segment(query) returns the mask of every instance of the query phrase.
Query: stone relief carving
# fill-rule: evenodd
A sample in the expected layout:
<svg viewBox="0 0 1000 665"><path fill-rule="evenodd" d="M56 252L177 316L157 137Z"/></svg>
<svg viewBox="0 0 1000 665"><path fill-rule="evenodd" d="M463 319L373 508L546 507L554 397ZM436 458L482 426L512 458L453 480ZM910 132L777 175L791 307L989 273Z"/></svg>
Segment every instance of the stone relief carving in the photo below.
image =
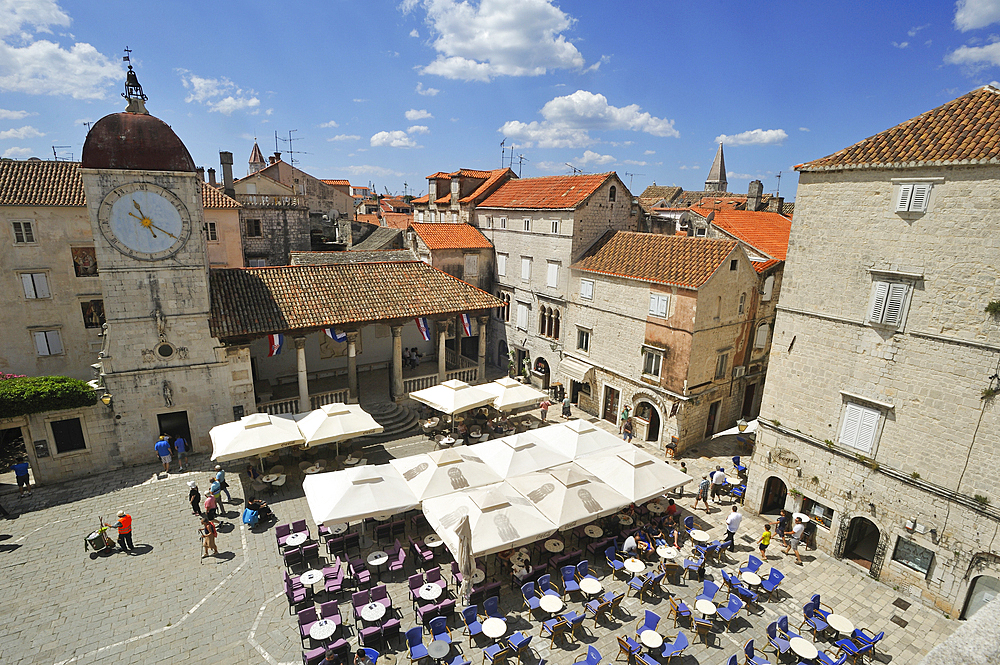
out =
<svg viewBox="0 0 1000 665"><path fill-rule="evenodd" d="M165 405L167 407L172 407L173 405L172 396L173 398L173 391L170 381L164 380L162 384L162 389Z"/></svg>
<svg viewBox="0 0 1000 665"><path fill-rule="evenodd" d="M184 360L188 358L188 347L179 347L175 350L177 351L178 358Z"/></svg>
<svg viewBox="0 0 1000 665"><path fill-rule="evenodd" d="M143 349L141 352L143 362L148 363L153 362L155 358L153 349Z"/></svg>

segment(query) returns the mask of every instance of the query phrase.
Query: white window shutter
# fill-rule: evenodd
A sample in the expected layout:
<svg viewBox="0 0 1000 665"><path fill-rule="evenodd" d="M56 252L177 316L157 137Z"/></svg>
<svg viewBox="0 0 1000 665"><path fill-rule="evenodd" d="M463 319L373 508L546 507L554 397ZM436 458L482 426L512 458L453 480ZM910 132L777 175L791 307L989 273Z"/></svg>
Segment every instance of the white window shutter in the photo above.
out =
<svg viewBox="0 0 1000 665"><path fill-rule="evenodd" d="M769 331L769 327L767 323L763 323L757 328L754 345L754 348L760 349L765 348L767 341Z"/></svg>
<svg viewBox="0 0 1000 665"><path fill-rule="evenodd" d="M507 256L503 254L497 254L497 271L499 276L506 276L506 268Z"/></svg>
<svg viewBox="0 0 1000 665"><path fill-rule="evenodd" d="M531 275L531 258L522 258L521 267L521 278L524 280L529 280Z"/></svg>
<svg viewBox="0 0 1000 665"><path fill-rule="evenodd" d="M764 283L762 298L762 301L770 301L772 297L774 281L774 275L767 277Z"/></svg>
<svg viewBox="0 0 1000 665"><path fill-rule="evenodd" d="M50 297L50 292L47 283L47 277L45 273L36 273L32 275L33 281L34 281L36 297L39 298L46 298Z"/></svg>
<svg viewBox="0 0 1000 665"><path fill-rule="evenodd" d="M660 296L659 300L657 313L659 317L666 318L669 299L667 296Z"/></svg>
<svg viewBox="0 0 1000 665"><path fill-rule="evenodd" d="M517 309L517 326L522 329L527 329L527 323L528 313L527 306L518 302Z"/></svg>
<svg viewBox="0 0 1000 665"><path fill-rule="evenodd" d="M856 441L854 447L866 454L871 452L873 447L877 427L879 420L880 412L875 410L862 407L858 407L861 412Z"/></svg>
<svg viewBox="0 0 1000 665"><path fill-rule="evenodd" d="M869 315L869 321L876 323L881 323L882 321L889 289L889 284L886 282L875 282L875 292L874 297Z"/></svg>
<svg viewBox="0 0 1000 665"><path fill-rule="evenodd" d="M650 294L649 301L649 314L655 316L657 312L657 296L654 294Z"/></svg>
<svg viewBox="0 0 1000 665"><path fill-rule="evenodd" d="M37 297L35 290L33 281L30 273L21 273L21 279L25 298L29 299L33 299Z"/></svg>
<svg viewBox="0 0 1000 665"><path fill-rule="evenodd" d="M556 263L550 262L547 267L547 286L554 287L558 287L558 277L559 265Z"/></svg>
<svg viewBox="0 0 1000 665"><path fill-rule="evenodd" d="M844 420L839 439L839 443L846 446L856 447L859 426L861 421L862 413L861 407L855 404L847 404Z"/></svg>
<svg viewBox="0 0 1000 665"><path fill-rule="evenodd" d="M893 283L889 284L888 295L886 299L883 320L884 324L898 327L901 323L902 310L908 290L908 285L901 283Z"/></svg>
<svg viewBox="0 0 1000 665"><path fill-rule="evenodd" d="M49 331L45 333L50 355L57 355L62 353L63 351L60 334L58 331Z"/></svg>
<svg viewBox="0 0 1000 665"><path fill-rule="evenodd" d="M910 202L914 186L911 184L904 184L900 186L899 195L896 206L896 212L905 212L909 210Z"/></svg>
<svg viewBox="0 0 1000 665"><path fill-rule="evenodd" d="M930 184L914 184L909 206L909 210L913 212L925 212L929 196Z"/></svg>
<svg viewBox="0 0 1000 665"><path fill-rule="evenodd" d="M34 332L33 336L36 348L37 354L41 356L49 355L48 345L45 332Z"/></svg>

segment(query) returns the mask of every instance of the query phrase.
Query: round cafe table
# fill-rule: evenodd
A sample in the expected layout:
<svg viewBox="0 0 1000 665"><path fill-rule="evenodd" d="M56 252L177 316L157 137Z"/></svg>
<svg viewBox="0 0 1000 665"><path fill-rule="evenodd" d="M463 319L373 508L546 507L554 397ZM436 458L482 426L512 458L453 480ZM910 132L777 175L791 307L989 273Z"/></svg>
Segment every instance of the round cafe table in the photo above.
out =
<svg viewBox="0 0 1000 665"><path fill-rule="evenodd" d="M359 458L355 458L350 455L342 461L345 466L352 466L356 465L360 461Z"/></svg>
<svg viewBox="0 0 1000 665"><path fill-rule="evenodd" d="M483 582L485 579L485 573L481 568L476 567L473 572L471 576L471 580L473 584L477 584Z"/></svg>
<svg viewBox="0 0 1000 665"><path fill-rule="evenodd" d="M308 534L302 532L298 532L290 535L285 541L285 545L289 547L296 547L304 543L308 539Z"/></svg>
<svg viewBox="0 0 1000 665"><path fill-rule="evenodd" d="M801 637L794 637L789 640L790 649L797 655L804 660L814 660L818 655L818 650L814 644Z"/></svg>
<svg viewBox="0 0 1000 665"><path fill-rule="evenodd" d="M618 519L619 523L624 526L630 526L635 522L631 516L623 514L619 514Z"/></svg>
<svg viewBox="0 0 1000 665"><path fill-rule="evenodd" d="M564 604L561 598L555 595L545 594L539 600L539 606L545 611L551 614L557 613L563 608Z"/></svg>
<svg viewBox="0 0 1000 665"><path fill-rule="evenodd" d="M370 552L366 560L368 565L373 567L377 570L388 561L389 557L387 553L380 550Z"/></svg>
<svg viewBox="0 0 1000 665"><path fill-rule="evenodd" d="M322 581L324 577L323 573L319 570L311 569L302 574L299 579L303 586L307 587L311 587L318 582Z"/></svg>
<svg viewBox="0 0 1000 665"><path fill-rule="evenodd" d="M374 516L374 520L381 522L386 522L391 520L392 516L391 514L383 514Z"/></svg>
<svg viewBox="0 0 1000 665"><path fill-rule="evenodd" d="M443 544L443 540L438 536L433 534L427 536L424 540L424 544L428 547L433 548L437 548Z"/></svg>
<svg viewBox="0 0 1000 665"><path fill-rule="evenodd" d="M421 599L431 601L435 600L441 596L443 592L442 587L434 583L427 583L420 587L419 592Z"/></svg>
<svg viewBox="0 0 1000 665"><path fill-rule="evenodd" d="M705 543L709 541L710 537L708 533L702 530L695 529L690 532L690 536L693 541L700 543Z"/></svg>
<svg viewBox="0 0 1000 665"><path fill-rule="evenodd" d="M544 544L546 550L552 553L557 553L563 551L564 547L563 541L556 539L547 539Z"/></svg>
<svg viewBox="0 0 1000 665"><path fill-rule="evenodd" d="M603 585L598 579L591 577L584 577L579 583L580 589L589 596L593 596L599 594L603 589Z"/></svg>
<svg viewBox="0 0 1000 665"><path fill-rule="evenodd" d="M644 570L646 566L644 562L637 558L632 557L624 561L624 568L630 572L637 574Z"/></svg>
<svg viewBox="0 0 1000 665"><path fill-rule="evenodd" d="M272 483L280 477L280 474L276 474L272 473L273 474L268 474L262 477L261 481L268 484Z"/></svg>
<svg viewBox="0 0 1000 665"><path fill-rule="evenodd" d="M337 523L329 526L330 533L334 535L339 535L345 533L348 529L348 524L344 523Z"/></svg>
<svg viewBox="0 0 1000 665"><path fill-rule="evenodd" d="M662 647L663 642L663 638L660 634L653 630L644 630L639 637L643 645L650 649L656 649Z"/></svg>
<svg viewBox="0 0 1000 665"><path fill-rule="evenodd" d="M507 630L507 626L504 620L496 617L491 617L482 623L482 630L485 635L490 638L496 640L504 635Z"/></svg>
<svg viewBox="0 0 1000 665"><path fill-rule="evenodd" d="M826 617L826 621L831 628L842 634L851 634L854 630L854 624L848 619L840 615L831 613Z"/></svg>
<svg viewBox="0 0 1000 665"><path fill-rule="evenodd" d="M585 527L584 530L585 535L591 538L600 538L603 534L603 530L601 527L592 524Z"/></svg>
<svg viewBox="0 0 1000 665"><path fill-rule="evenodd" d="M450 642L443 640L433 639L427 646L427 652L429 657L438 662L444 659L449 655L451 648Z"/></svg>
<svg viewBox="0 0 1000 665"><path fill-rule="evenodd" d="M309 636L313 639L321 642L330 639L337 630L338 624L329 619L321 619L312 625L309 631Z"/></svg>
<svg viewBox="0 0 1000 665"><path fill-rule="evenodd" d="M695 609L702 614L704 618L711 616L716 614L717 609L714 603L704 599L696 600Z"/></svg>
<svg viewBox="0 0 1000 665"><path fill-rule="evenodd" d="M378 602L372 602L362 607L359 612L363 620L370 622L375 622L381 619L386 614L387 610L386 606Z"/></svg>
<svg viewBox="0 0 1000 665"><path fill-rule="evenodd" d="M662 559L667 560L674 560L679 554L678 550L671 546L659 546L656 550L657 555Z"/></svg>
<svg viewBox="0 0 1000 665"><path fill-rule="evenodd" d="M761 578L756 574L748 571L746 572L740 573L739 578L749 586L757 586L761 584Z"/></svg>
<svg viewBox="0 0 1000 665"><path fill-rule="evenodd" d="M317 465L313 465L306 468L304 471L305 474L310 475L318 473L322 471L322 467Z"/></svg>
<svg viewBox="0 0 1000 665"><path fill-rule="evenodd" d="M659 503L654 501L647 504L647 510L651 513L656 515L664 513L666 509L663 505Z"/></svg>

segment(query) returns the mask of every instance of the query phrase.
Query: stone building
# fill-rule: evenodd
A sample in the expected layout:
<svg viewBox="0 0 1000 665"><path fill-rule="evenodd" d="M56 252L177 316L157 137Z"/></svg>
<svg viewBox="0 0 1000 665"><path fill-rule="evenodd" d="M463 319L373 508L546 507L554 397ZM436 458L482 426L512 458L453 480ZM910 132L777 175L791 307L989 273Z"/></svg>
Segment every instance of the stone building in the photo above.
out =
<svg viewBox="0 0 1000 665"><path fill-rule="evenodd" d="M492 292L494 284L494 255L493 246L477 228L468 224L448 224L412 223L407 234L407 246L419 259L440 270L488 292Z"/></svg>
<svg viewBox="0 0 1000 665"><path fill-rule="evenodd" d="M615 424L626 404L632 410L637 438L663 447L673 441L682 450L735 423L739 417L753 418L760 393L755 387L763 378L763 372L746 373L746 366L766 361L768 338L756 334L758 273L741 245L735 241L617 231L609 232L570 268L567 308L562 323L565 342L560 365L571 397L584 410Z"/></svg>
<svg viewBox="0 0 1000 665"><path fill-rule="evenodd" d="M996 205L1000 183L1000 89L988 85L829 156L799 165L798 208L792 232L746 500L747 508L770 514L783 507L808 514L816 525L816 545L954 616L967 616L1000 590L1000 510L992 472L1000 459L1000 418L996 400L1000 362L1000 320L986 308L1000 309L1000 213Z"/></svg>
<svg viewBox="0 0 1000 665"><path fill-rule="evenodd" d="M410 200L416 223L469 223L474 224L475 210L478 205L506 182L517 177L509 167L487 171L461 169L452 173L438 172L427 177L428 194Z"/></svg>
<svg viewBox="0 0 1000 665"><path fill-rule="evenodd" d="M501 367L510 360L519 373L529 373L545 389L551 382L562 382L561 356L576 340L566 341L564 321L571 286L569 267L609 229L635 230L637 214L628 190L614 172L594 175L560 176L509 180L476 207L475 224L494 245L496 256L496 295L507 304L496 312L493 323L495 331L490 354Z"/></svg>
<svg viewBox="0 0 1000 665"><path fill-rule="evenodd" d="M246 267L256 267L288 265L290 253L296 251L307 251L311 249L311 233L310 210L303 197L296 194L292 186L278 182L261 170L236 181L230 181L225 185L234 189L234 196L241 205L240 218Z"/></svg>

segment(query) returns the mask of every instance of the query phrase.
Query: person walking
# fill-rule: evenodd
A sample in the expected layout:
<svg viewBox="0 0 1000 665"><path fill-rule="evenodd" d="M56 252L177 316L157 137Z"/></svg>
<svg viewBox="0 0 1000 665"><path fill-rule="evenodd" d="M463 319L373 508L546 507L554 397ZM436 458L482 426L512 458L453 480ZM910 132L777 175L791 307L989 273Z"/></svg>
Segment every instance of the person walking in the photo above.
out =
<svg viewBox="0 0 1000 665"><path fill-rule="evenodd" d="M162 434L161 436L154 445L154 449L160 460L163 465L164 473L169 473L169 466L171 461L170 446L167 434Z"/></svg>
<svg viewBox="0 0 1000 665"><path fill-rule="evenodd" d="M105 525L118 529L118 545L124 552L128 553L135 550L132 539L132 517L123 510L119 510L117 514L118 519L116 523L111 525Z"/></svg>
<svg viewBox="0 0 1000 665"><path fill-rule="evenodd" d="M764 530L757 542L760 553L761 560L766 562L766 550L769 545L772 536L770 523L766 523L764 526Z"/></svg>
<svg viewBox="0 0 1000 665"><path fill-rule="evenodd" d="M572 414L571 413L571 400L569 395L567 394L562 402L562 417L566 419L570 419Z"/></svg>
<svg viewBox="0 0 1000 665"><path fill-rule="evenodd" d="M712 473L711 482L711 497L714 503L718 504L722 503L719 499L721 489L725 482L726 476L722 466L718 466L716 471Z"/></svg>
<svg viewBox="0 0 1000 665"><path fill-rule="evenodd" d="M212 522L216 519L217 505L215 497L210 491L206 495L204 503L205 513L205 518Z"/></svg>
<svg viewBox="0 0 1000 665"><path fill-rule="evenodd" d="M632 419L628 418L624 423L622 430L623 440L627 442L631 442L633 435L633 430Z"/></svg>
<svg viewBox="0 0 1000 665"><path fill-rule="evenodd" d="M29 471L29 465L28 460L22 457L18 463L10 466L10 469L14 472L19 491L19 498L22 498L26 493L29 497L31 494Z"/></svg>
<svg viewBox="0 0 1000 665"><path fill-rule="evenodd" d="M192 510L192 514L200 516L202 515L201 506L201 497L199 489L197 485L194 481L189 481L188 485L190 489L189 494L189 500Z"/></svg>
<svg viewBox="0 0 1000 665"><path fill-rule="evenodd" d="M216 465L215 469L216 471L216 480L219 482L221 491L225 493L226 497L226 501L232 503L231 493L227 490L229 485L225 478L226 476L225 471L220 465ZM221 495L220 498L220 503L221 501Z"/></svg>
<svg viewBox="0 0 1000 665"><path fill-rule="evenodd" d="M219 553L216 542L217 531L213 522L207 517L202 520L202 527L199 531L202 540L203 548L203 553L202 558L208 557L210 548L213 554L218 555Z"/></svg>
<svg viewBox="0 0 1000 665"><path fill-rule="evenodd" d="M539 405L541 421L546 422L548 410L552 405L551 401L547 398L544 398Z"/></svg>
<svg viewBox="0 0 1000 665"><path fill-rule="evenodd" d="M177 455L179 467L179 471L183 472L185 463L187 462L188 452L187 447L187 443L182 436L178 436L174 441L174 445Z"/></svg>
<svg viewBox="0 0 1000 665"><path fill-rule="evenodd" d="M781 541L783 547L787 545L786 532L788 532L791 527L791 515L787 510L781 509L778 520L769 524L775 526L775 533Z"/></svg>
<svg viewBox="0 0 1000 665"><path fill-rule="evenodd" d="M802 521L801 517L795 517L795 523L791 530L785 534L789 537L787 546L783 550L785 554L794 553L796 560L796 564L801 566L803 563L798 551L798 548L802 540L805 527Z"/></svg>
<svg viewBox="0 0 1000 665"><path fill-rule="evenodd" d="M725 540L730 542L731 548L735 547L734 539L735 534L739 527L743 517L738 511L738 506L733 504L731 513L726 520L727 530Z"/></svg>
<svg viewBox="0 0 1000 665"><path fill-rule="evenodd" d="M619 421L620 425L619 429L619 433L623 433L625 424L628 420L630 416L630 406L626 405L621 412Z"/></svg>
<svg viewBox="0 0 1000 665"><path fill-rule="evenodd" d="M706 513L710 512L708 501L708 498L710 483L709 477L706 473L699 484L695 501L691 509L697 509L699 501L704 503Z"/></svg>
<svg viewBox="0 0 1000 665"><path fill-rule="evenodd" d="M684 491L684 485L679 485L675 490L675 495L682 498ZM685 474L687 474L687 469L686 464L683 460L680 464L680 471Z"/></svg>

